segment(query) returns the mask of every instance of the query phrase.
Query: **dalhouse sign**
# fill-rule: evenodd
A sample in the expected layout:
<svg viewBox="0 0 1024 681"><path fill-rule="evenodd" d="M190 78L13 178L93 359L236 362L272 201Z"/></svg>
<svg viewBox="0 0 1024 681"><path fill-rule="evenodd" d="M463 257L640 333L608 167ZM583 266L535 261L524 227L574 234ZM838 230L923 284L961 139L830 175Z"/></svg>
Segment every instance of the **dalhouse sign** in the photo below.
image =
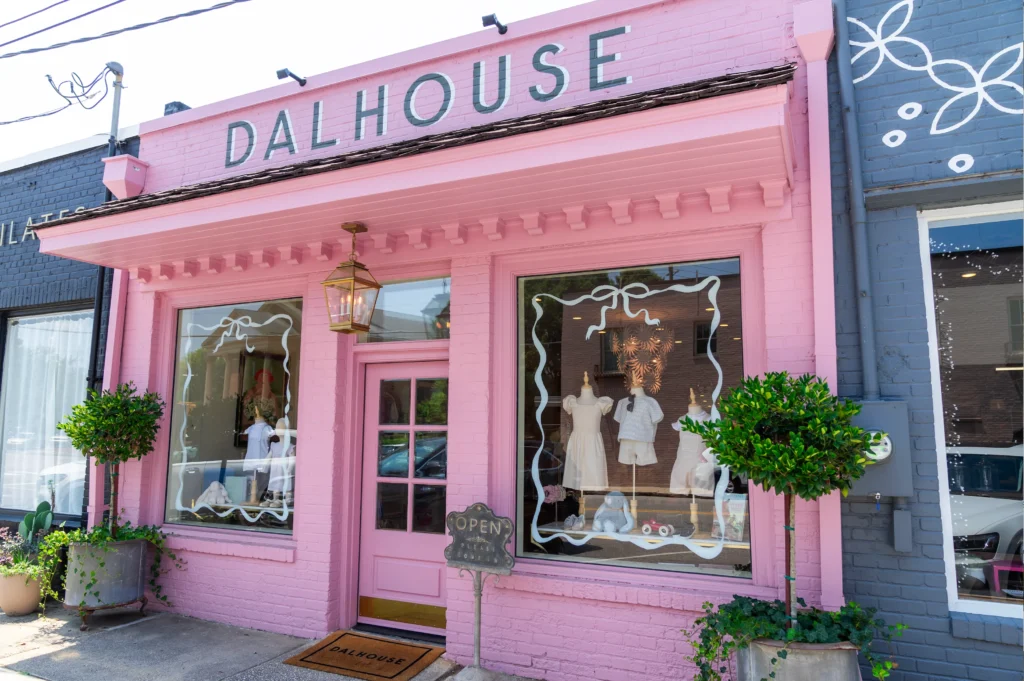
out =
<svg viewBox="0 0 1024 681"><path fill-rule="evenodd" d="M388 121L402 121L425 132L446 118L461 97L471 102L475 113L483 117L498 113L519 97L527 97L539 103L553 103L567 91L574 74L560 62L567 58L566 47L553 42L540 45L532 52L531 67L535 77L528 82L513 83L512 53L472 63L471 92L457 92L456 82L467 82L441 70L418 75L396 99L387 81L348 95L326 96L311 104L311 118L285 108L279 109L268 130L249 120L235 120L227 123L224 168L236 168L255 160L271 161L285 154L292 156L346 145L329 121L339 121L338 112L350 111L354 130L349 145L376 138L385 143L389 134ZM629 74L605 75L606 67L622 59L622 53L615 51L615 39L630 33L630 26L624 25L589 34L586 82L590 91L604 90L631 83L633 78ZM308 129L297 129L292 119L310 121ZM388 116L392 106L401 106L401 116Z"/></svg>

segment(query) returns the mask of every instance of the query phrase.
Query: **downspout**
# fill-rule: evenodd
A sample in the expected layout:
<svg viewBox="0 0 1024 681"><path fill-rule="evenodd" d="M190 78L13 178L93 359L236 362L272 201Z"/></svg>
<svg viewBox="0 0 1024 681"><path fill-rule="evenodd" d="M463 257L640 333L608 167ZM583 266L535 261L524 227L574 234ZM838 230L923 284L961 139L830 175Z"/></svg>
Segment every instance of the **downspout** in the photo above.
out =
<svg viewBox="0 0 1024 681"><path fill-rule="evenodd" d="M90 390L96 390L99 386L101 378L98 374L98 357L106 273L107 267L100 265L97 269L97 281L94 300L94 315L92 331L90 354L87 375L87 385ZM119 122L119 113L123 74L123 69L117 62L109 62L106 67L116 75L113 84L114 98L110 132L108 140L107 157L114 157L117 152L117 141ZM109 202L113 197L110 189L105 189L105 195L104 202Z"/></svg>
<svg viewBox="0 0 1024 681"><path fill-rule="evenodd" d="M846 5L846 0L834 0L836 21L837 55L843 122L849 200L849 217L853 239L853 249L859 330L863 395L865 401L878 400L880 396L877 369L875 328L873 314L873 304L866 222L866 209L861 162L861 148L856 117L856 101L853 80Z"/></svg>
<svg viewBox="0 0 1024 681"><path fill-rule="evenodd" d="M86 381L88 390L98 390L101 386L101 376L98 372L98 356L102 323L103 302L107 270L105 266L99 265L96 272L96 285L94 297L93 319L89 357ZM106 67L115 75L113 86L114 96L110 133L108 140L107 157L114 157L117 152L117 140L119 125L119 113L124 69L118 62L109 62ZM82 508L81 527L89 527L89 505L87 501ZM90 479L90 463L87 459L84 486L88 490L95 486ZM104 202L109 202L113 197L110 189L105 189ZM100 493L103 494L103 486L100 486Z"/></svg>
<svg viewBox="0 0 1024 681"><path fill-rule="evenodd" d="M862 390L864 402L880 400L871 276L866 223L866 204L861 163L861 149L856 113L856 99L853 78L846 5L846 0L834 0L837 30L837 57L844 132L848 186L849 217L853 239L853 250L861 358ZM895 496L892 505L894 549L900 553L909 553L913 550L911 513L907 498Z"/></svg>

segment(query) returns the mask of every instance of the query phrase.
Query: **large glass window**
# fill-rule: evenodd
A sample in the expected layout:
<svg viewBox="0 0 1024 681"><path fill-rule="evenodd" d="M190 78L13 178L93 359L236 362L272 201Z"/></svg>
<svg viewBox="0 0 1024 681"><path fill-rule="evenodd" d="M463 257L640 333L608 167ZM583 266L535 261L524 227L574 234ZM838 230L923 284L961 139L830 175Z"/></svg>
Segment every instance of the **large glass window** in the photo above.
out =
<svg viewBox="0 0 1024 681"><path fill-rule="evenodd" d="M716 401L724 389L737 385L743 377L740 265L738 259L522 278L519 282L518 435L518 555L524 557L749 577L751 566L748 485L719 466L698 436L677 431L679 418L717 419Z"/></svg>
<svg viewBox="0 0 1024 681"><path fill-rule="evenodd" d="M57 514L81 515L84 497L85 459L55 427L73 407L85 399L93 315L91 311L72 312L11 318L6 323L0 411L0 507L26 511L35 509L40 501L49 501Z"/></svg>
<svg viewBox="0 0 1024 681"><path fill-rule="evenodd" d="M297 417L302 309L302 299L291 299L179 311L174 397L171 408L171 438L166 507L166 522L282 532L290 532L293 526L295 494L294 481L300 426Z"/></svg>
<svg viewBox="0 0 1024 681"><path fill-rule="evenodd" d="M375 342L444 339L449 338L450 326L450 278L433 279L384 284L379 293L369 332L359 335L359 342Z"/></svg>
<svg viewBox="0 0 1024 681"><path fill-rule="evenodd" d="M930 224L930 248L944 433L957 588L960 598L1020 604L1024 598L1024 565L1022 561L1024 446L1022 436L1022 380L1021 307L1024 224L1019 214L993 217L983 222L958 220Z"/></svg>

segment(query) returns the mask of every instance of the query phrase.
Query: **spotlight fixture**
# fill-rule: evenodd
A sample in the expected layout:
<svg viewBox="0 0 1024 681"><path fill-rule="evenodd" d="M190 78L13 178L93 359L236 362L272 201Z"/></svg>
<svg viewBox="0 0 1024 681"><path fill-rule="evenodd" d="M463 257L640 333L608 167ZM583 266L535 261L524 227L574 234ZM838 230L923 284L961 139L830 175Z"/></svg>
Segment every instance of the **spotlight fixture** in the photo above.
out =
<svg viewBox="0 0 1024 681"><path fill-rule="evenodd" d="M977 272L968 272L966 273L961 274L962 279L963 278L972 278L977 276Z"/></svg>
<svg viewBox="0 0 1024 681"><path fill-rule="evenodd" d="M279 69L276 73L279 80L287 78L291 78L298 82L300 86L305 86L307 82L307 79L303 78L292 72L289 69L285 68L283 69Z"/></svg>
<svg viewBox="0 0 1024 681"><path fill-rule="evenodd" d="M496 14L491 14L482 17L482 24L485 28L487 27L496 26L500 35L504 35L508 31L508 26L501 23L497 18Z"/></svg>

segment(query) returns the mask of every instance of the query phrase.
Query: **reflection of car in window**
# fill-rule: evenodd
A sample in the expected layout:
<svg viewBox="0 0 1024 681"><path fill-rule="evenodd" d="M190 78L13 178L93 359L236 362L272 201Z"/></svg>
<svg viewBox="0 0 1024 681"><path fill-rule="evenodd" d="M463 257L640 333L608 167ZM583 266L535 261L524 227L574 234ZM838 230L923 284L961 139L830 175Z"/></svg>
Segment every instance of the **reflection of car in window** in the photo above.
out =
<svg viewBox="0 0 1024 681"><path fill-rule="evenodd" d="M971 447L947 448L947 460L957 577L960 592L974 595L1024 599L1022 555L1024 483L1024 444L1005 448Z"/></svg>
<svg viewBox="0 0 1024 681"><path fill-rule="evenodd" d="M435 437L425 437L421 436L416 438L414 470L416 478L431 478L442 479L446 477L446 466L447 460L446 437L443 433ZM392 450L379 464L379 475L387 477L406 477L408 473L408 445Z"/></svg>

